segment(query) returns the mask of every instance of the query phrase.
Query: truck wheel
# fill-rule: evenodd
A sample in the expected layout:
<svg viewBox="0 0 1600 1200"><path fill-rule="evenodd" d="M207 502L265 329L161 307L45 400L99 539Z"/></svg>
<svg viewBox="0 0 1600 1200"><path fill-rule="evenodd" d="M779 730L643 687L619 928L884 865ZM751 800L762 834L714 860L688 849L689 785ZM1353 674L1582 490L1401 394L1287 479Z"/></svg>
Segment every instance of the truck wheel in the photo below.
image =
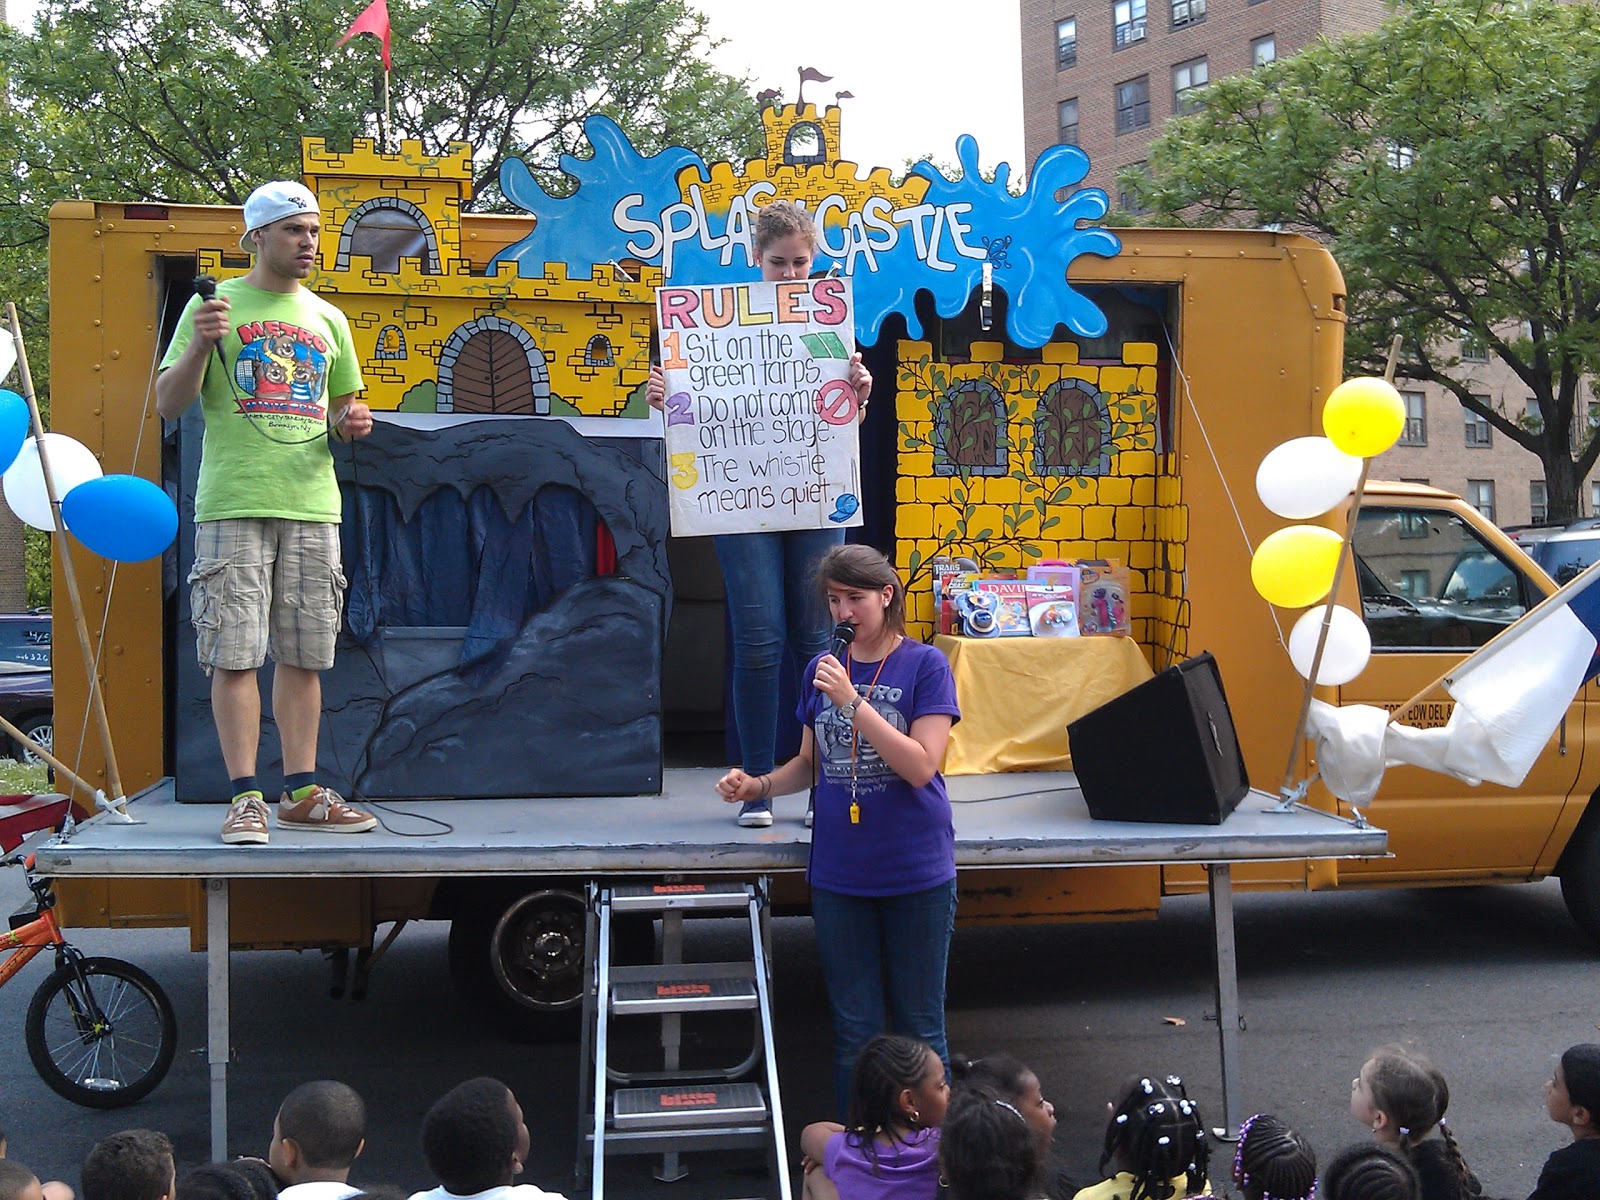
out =
<svg viewBox="0 0 1600 1200"><path fill-rule="evenodd" d="M486 890L472 896L453 920L449 940L449 957L452 976L459 990L506 1036L527 1042L568 1035L575 1028L583 990L585 906L582 894L564 888L538 887L526 891Z"/></svg>
<svg viewBox="0 0 1600 1200"><path fill-rule="evenodd" d="M1559 870L1563 898L1574 921L1595 943L1600 943L1600 820L1593 819L1598 813L1586 813L1561 856ZM1600 799L1592 799L1591 805L1600 803Z"/></svg>

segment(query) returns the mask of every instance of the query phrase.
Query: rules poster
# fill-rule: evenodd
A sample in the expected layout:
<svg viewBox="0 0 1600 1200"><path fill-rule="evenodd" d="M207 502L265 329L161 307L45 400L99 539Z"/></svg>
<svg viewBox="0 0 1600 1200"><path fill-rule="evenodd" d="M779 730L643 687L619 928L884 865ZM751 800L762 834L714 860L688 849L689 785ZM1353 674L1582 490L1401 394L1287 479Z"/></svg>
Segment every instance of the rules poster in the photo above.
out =
<svg viewBox="0 0 1600 1200"><path fill-rule="evenodd" d="M665 388L666 443L672 532L678 536L860 525L859 405L846 376L855 347L852 296L848 279L827 278L795 281L663 287L656 292Z"/></svg>

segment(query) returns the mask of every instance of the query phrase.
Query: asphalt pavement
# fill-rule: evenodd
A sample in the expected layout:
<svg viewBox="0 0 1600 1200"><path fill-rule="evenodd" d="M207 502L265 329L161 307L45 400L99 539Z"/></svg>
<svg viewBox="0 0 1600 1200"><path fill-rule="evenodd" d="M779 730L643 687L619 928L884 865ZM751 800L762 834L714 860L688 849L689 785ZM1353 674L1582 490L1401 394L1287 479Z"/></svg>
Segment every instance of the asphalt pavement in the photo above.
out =
<svg viewBox="0 0 1600 1200"><path fill-rule="evenodd" d="M1241 896L1238 903L1244 1112L1274 1111L1308 1136L1324 1160L1367 1133L1347 1112L1350 1081L1371 1048L1404 1039L1434 1058L1452 1085L1451 1126L1488 1196L1524 1197L1565 1132L1545 1117L1542 1088L1557 1054L1572 1042L1600 1040L1596 949L1570 924L1555 883L1465 889ZM416 1143L421 1116L433 1099L464 1077L493 1073L513 1086L528 1117L534 1149L525 1180L575 1195L577 1056L575 1040L516 1045L496 1037L457 996L448 978L443 924L409 927L376 970L365 1002L329 998L329 966L318 953L259 952L234 955L230 1151L264 1155L277 1102L299 1081L334 1076L358 1088L369 1104L368 1148L352 1179L413 1189L432 1186ZM971 1056L1003 1049L1033 1066L1058 1111L1057 1155L1070 1176L1094 1182L1107 1100L1128 1073L1180 1073L1212 1124L1220 1120L1219 1066L1213 1012L1209 918L1202 896L1167 901L1157 922L962 928L953 947L948 1008L951 1046ZM37 959L0 991L0 1115L13 1156L45 1176L77 1184L78 1166L96 1139L121 1128L161 1128L175 1141L182 1168L204 1161L209 1146L203 956L189 952L187 931L76 932L84 950L131 959L161 981L177 1008L181 1048L169 1077L148 1099L130 1108L100 1112L75 1107L45 1088L27 1060L22 1031L27 1001L49 968ZM828 1027L809 920L776 921L776 999L780 1069L790 1127L828 1116ZM690 1177L674 1185L653 1182L647 1159L614 1163L606 1191L622 1200L691 1200L771 1194L759 1154L726 1152L688 1157ZM721 1058L745 1031L726 1016L687 1028L687 1053ZM735 930L727 922L694 922L688 940L691 957L727 953ZM25 898L18 870L0 871L0 902L9 913ZM1221 1192L1232 1151L1215 1154L1212 1179Z"/></svg>

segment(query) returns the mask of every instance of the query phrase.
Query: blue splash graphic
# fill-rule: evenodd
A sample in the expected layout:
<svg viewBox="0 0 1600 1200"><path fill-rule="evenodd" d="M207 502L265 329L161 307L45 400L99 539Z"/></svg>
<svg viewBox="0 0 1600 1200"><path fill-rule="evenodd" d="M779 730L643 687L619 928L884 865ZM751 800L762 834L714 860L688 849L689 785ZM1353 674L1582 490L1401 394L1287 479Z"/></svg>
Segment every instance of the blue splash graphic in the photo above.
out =
<svg viewBox="0 0 1600 1200"><path fill-rule="evenodd" d="M875 343L889 314L902 313L911 339L924 336L914 305L918 290L928 290L940 317L960 314L990 263L994 285L1009 297L1007 330L1014 343L1034 348L1050 341L1059 323L1083 338L1103 335L1108 323L1098 308L1066 281L1068 266L1079 255L1115 256L1122 247L1115 233L1078 224L1103 218L1109 207L1104 190L1080 188L1058 203L1054 194L1081 181L1089 170L1089 158L1075 146L1054 146L1041 154L1020 197L1008 194L1009 164L999 164L993 183L980 179L977 140L965 134L955 144L963 177L952 181L927 162L911 168L929 186L920 204L891 211L886 204L871 218L835 207L825 217L817 268L835 265L852 280L860 342ZM760 278L746 247L754 216L743 212L705 212L698 188L712 178L708 165L694 152L676 147L646 159L635 151L618 125L597 115L584 124L595 154L586 161L563 155L560 168L578 184L571 197L553 198L541 187L521 160L509 160L501 172L501 188L506 197L538 219L535 231L494 258L493 265L513 264L521 275L541 276L546 262L565 262L576 277L625 256L664 266L667 283L736 282Z"/></svg>

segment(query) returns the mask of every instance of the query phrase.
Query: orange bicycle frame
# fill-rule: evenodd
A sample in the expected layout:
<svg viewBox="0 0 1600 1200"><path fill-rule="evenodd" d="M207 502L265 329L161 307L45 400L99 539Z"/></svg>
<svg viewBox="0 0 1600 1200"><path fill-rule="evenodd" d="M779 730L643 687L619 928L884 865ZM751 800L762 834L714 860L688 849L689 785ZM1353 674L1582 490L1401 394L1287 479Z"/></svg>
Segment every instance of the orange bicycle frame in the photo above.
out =
<svg viewBox="0 0 1600 1200"><path fill-rule="evenodd" d="M0 932L0 951L14 950L0 965L0 986L4 985L24 966L47 947L64 944L65 940L52 909L46 909L35 919L13 930Z"/></svg>

